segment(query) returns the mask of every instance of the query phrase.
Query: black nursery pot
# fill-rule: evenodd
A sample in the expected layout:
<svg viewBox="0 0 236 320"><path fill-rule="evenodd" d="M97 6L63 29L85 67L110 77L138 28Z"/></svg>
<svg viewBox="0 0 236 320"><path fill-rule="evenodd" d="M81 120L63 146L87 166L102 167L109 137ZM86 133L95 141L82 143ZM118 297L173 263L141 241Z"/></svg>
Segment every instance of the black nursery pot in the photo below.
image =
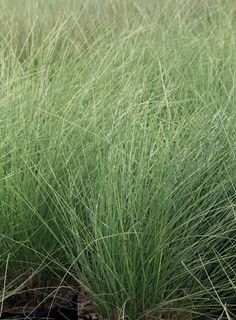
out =
<svg viewBox="0 0 236 320"><path fill-rule="evenodd" d="M73 297L62 304L54 307L50 309L38 312L31 313L25 314L13 313L7 312L3 312L0 318L1 319L14 319L18 318L25 319L48 319L48 318L56 320L78 320L77 303L78 297L79 296L75 295Z"/></svg>

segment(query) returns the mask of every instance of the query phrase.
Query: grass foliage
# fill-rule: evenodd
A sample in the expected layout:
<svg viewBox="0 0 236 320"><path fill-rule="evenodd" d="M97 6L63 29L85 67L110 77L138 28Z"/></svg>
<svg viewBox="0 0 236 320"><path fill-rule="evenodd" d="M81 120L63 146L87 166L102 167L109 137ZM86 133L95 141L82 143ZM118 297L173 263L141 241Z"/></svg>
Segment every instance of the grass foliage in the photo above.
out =
<svg viewBox="0 0 236 320"><path fill-rule="evenodd" d="M230 319L236 295L236 240L235 213L236 159L235 146L236 116L235 112L236 28L236 8L234 0L166 0L120 0L90 0L84 1L70 0L1 0L0 7L0 239L1 278L4 284L0 292L1 301L13 291L15 279L27 271L38 273L42 283L49 273L66 272L88 288L105 317L123 319L190 319Z"/></svg>

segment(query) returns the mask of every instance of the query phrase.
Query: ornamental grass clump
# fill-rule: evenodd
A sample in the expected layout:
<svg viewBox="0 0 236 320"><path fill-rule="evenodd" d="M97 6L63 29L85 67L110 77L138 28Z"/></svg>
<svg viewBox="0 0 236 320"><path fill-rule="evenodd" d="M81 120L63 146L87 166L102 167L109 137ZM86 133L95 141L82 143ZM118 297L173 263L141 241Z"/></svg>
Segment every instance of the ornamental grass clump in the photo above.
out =
<svg viewBox="0 0 236 320"><path fill-rule="evenodd" d="M13 282L27 272L37 276L37 286L48 283L48 276L70 277L87 288L102 315L108 319L233 319L235 312L235 258L236 254L235 207L236 166L235 141L236 122L235 107L235 1L145 1L141 0L133 1L25 1L2 1L0 23L0 153L0 192L1 286L0 302L19 289Z"/></svg>

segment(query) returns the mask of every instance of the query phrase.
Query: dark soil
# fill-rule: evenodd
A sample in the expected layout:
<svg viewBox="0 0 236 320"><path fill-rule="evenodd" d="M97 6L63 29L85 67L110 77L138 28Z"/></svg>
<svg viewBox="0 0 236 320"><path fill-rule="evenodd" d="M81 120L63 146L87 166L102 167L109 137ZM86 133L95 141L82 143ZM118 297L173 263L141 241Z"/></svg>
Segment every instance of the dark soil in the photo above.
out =
<svg viewBox="0 0 236 320"><path fill-rule="evenodd" d="M11 297L5 300L3 306L3 311L0 317L0 319L40 319L63 320L99 320L91 301L83 288L78 286L76 287L56 287L48 289L37 289L27 290Z"/></svg>
<svg viewBox="0 0 236 320"><path fill-rule="evenodd" d="M57 295L48 294L46 290L40 292L36 290L29 292L16 295L9 298L4 301L4 308L0 319L46 319L48 318L57 320L62 319L78 320L77 311L77 305L79 293L72 289L64 289L58 289ZM42 300L40 301L38 300L41 295Z"/></svg>

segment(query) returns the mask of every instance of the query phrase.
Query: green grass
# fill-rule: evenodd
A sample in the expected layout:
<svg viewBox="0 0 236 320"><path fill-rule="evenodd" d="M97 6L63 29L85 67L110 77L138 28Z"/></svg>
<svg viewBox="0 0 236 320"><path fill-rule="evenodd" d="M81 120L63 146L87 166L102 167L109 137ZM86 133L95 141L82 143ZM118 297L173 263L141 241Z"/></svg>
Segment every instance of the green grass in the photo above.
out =
<svg viewBox="0 0 236 320"><path fill-rule="evenodd" d="M14 279L24 278L23 273L37 274L39 287L50 277L68 274L88 288L97 304L100 312L110 319L115 319L115 312L120 319L145 319L149 316L155 319L223 319L223 315L229 320L236 295L236 226L235 222L236 154L235 72L236 68L236 6L234 0L177 0L120 0L90 0L84 1L70 0L1 0L0 7L0 238L1 243L0 260L1 301L15 290Z"/></svg>

